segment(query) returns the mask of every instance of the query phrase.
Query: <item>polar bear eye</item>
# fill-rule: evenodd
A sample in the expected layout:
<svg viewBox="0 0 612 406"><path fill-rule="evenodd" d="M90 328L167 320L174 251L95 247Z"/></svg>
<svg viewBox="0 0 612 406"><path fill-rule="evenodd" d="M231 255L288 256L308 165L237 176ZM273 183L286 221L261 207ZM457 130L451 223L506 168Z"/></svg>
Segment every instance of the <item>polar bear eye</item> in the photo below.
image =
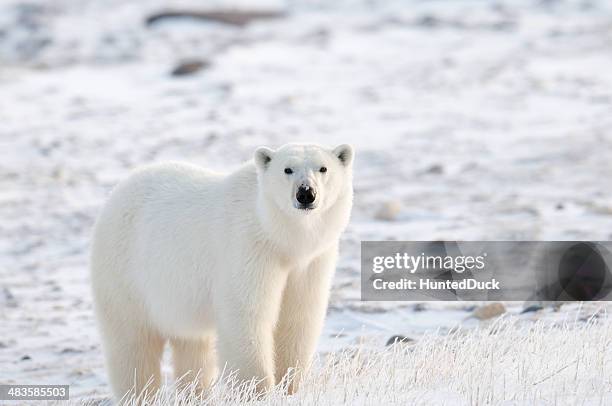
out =
<svg viewBox="0 0 612 406"><path fill-rule="evenodd" d="M292 174L293 172L294 171L290 168L285 168L284 171L285 174Z"/></svg>
<svg viewBox="0 0 612 406"><path fill-rule="evenodd" d="M323 173L327 172L327 168L325 167L321 167L320 170L321 173Z"/></svg>

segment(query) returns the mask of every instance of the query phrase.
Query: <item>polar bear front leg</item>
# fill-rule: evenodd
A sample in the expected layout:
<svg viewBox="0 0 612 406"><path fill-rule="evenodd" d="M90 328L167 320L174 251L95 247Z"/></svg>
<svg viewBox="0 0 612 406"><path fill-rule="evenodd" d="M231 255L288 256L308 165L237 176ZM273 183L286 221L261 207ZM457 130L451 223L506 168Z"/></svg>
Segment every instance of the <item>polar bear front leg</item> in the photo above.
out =
<svg viewBox="0 0 612 406"><path fill-rule="evenodd" d="M331 281L335 268L337 256L337 247L335 247L316 259L305 269L296 270L289 275L283 297L279 319L275 333L276 383L280 383L284 378L289 379L287 388L290 395L296 391L303 374L308 370L323 326L328 303Z"/></svg>
<svg viewBox="0 0 612 406"><path fill-rule="evenodd" d="M247 382L253 379L257 381L257 394L263 394L274 386L274 330L278 317L283 290L286 282L287 272L276 265L262 261L257 265L251 264L246 268L228 278L231 282L224 289L220 289L217 310L217 342L220 359L220 369L226 373L235 372L239 382Z"/></svg>

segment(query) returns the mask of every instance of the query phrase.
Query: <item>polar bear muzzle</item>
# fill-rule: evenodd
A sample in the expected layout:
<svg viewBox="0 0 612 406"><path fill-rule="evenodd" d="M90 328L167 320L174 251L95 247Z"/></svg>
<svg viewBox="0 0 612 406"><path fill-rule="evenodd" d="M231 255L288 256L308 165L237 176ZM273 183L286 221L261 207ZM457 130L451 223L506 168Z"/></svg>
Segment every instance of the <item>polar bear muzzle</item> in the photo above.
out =
<svg viewBox="0 0 612 406"><path fill-rule="evenodd" d="M300 185L297 190L295 198L298 203L297 208L303 210L310 210L315 208L314 204L316 197L316 193L315 189L307 185Z"/></svg>

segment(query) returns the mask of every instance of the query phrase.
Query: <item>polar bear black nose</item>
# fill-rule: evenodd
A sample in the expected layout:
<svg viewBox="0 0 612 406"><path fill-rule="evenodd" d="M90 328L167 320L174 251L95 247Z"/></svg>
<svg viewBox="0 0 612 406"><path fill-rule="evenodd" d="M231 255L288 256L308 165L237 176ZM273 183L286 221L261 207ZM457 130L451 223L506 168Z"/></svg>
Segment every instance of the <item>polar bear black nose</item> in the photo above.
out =
<svg viewBox="0 0 612 406"><path fill-rule="evenodd" d="M315 201L316 195L316 194L313 188L304 185L299 187L296 194L296 199L300 204L305 205L310 205Z"/></svg>

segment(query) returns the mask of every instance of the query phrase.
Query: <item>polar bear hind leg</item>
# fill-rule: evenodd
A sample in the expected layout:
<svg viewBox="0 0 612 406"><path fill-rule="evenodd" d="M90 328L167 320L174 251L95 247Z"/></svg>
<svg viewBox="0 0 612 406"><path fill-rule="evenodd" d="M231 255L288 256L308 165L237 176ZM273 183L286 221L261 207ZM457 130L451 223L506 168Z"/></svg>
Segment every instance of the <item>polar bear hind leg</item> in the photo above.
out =
<svg viewBox="0 0 612 406"><path fill-rule="evenodd" d="M177 384L177 389L179 390L190 387L197 380L193 388L196 395L201 395L213 382L217 374L217 363L214 345L214 339L211 335L198 339L185 339L175 338L171 340L174 374Z"/></svg>
<svg viewBox="0 0 612 406"><path fill-rule="evenodd" d="M130 400L129 398L144 399L155 395L159 388L160 382L160 366L165 340L155 330L140 323L125 319L119 320L106 319L101 321L105 345L105 349L111 384L116 400L121 404Z"/></svg>

